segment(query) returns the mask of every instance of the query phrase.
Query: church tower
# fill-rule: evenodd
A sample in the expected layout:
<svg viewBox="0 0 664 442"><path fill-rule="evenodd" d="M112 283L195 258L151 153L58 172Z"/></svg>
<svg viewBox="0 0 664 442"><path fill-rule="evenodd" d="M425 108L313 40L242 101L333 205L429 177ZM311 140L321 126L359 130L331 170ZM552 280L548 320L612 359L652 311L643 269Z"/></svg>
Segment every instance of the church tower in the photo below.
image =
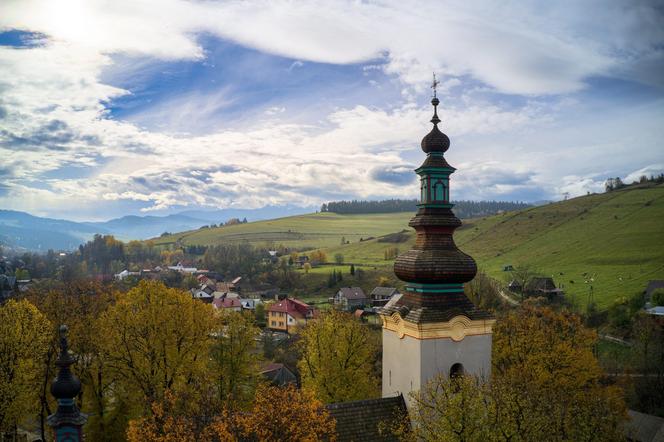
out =
<svg viewBox="0 0 664 442"><path fill-rule="evenodd" d="M462 224L451 210L453 206L450 202L450 176L455 170L443 157L450 145L450 139L437 128L440 120L437 114L438 99L435 92L436 80L434 84L432 130L422 139L421 148L427 154L424 163L415 171L420 178L420 200L417 213L408 224L416 230L416 243L414 248L397 257L394 267L396 276L406 283L404 292L399 299L394 299L381 311L383 341L382 388L383 398L402 393L408 402L408 393L419 390L438 372L450 376L465 373L486 377L490 376L493 317L487 312L476 308L464 293L464 283L471 281L477 272L475 261L456 247L452 232Z"/></svg>

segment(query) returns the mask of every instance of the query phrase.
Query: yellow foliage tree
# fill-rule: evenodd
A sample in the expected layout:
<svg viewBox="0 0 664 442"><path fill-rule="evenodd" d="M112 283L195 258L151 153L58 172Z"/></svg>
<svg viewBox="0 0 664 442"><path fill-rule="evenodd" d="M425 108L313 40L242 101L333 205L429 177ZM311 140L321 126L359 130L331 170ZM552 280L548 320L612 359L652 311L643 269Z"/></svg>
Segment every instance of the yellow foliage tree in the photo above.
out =
<svg viewBox="0 0 664 442"><path fill-rule="evenodd" d="M147 417L142 418L130 421L128 426L126 435L128 442L194 442L198 440L192 421L177 413L175 409L175 398L171 392L165 392L163 401L153 402L151 406L151 414Z"/></svg>
<svg viewBox="0 0 664 442"><path fill-rule="evenodd" d="M379 347L378 336L371 330L354 319L348 314L333 310L322 315L319 319L310 322L302 329L299 344L302 356L298 364L302 379L303 387L313 392L314 396L325 403L331 403L371 398L378 395L378 380L374 366Z"/></svg>
<svg viewBox="0 0 664 442"><path fill-rule="evenodd" d="M547 307L538 307L526 301L521 310L508 313L497 322L493 339L493 389L503 433L519 440L544 439L553 433L564 440L623 440L622 424L626 417L626 410L621 391L617 386L607 385L603 382L603 373L592 351L597 337L593 331L584 327L579 316L565 311L559 312Z"/></svg>
<svg viewBox="0 0 664 442"><path fill-rule="evenodd" d="M40 368L48 349L49 344L55 331L46 317L32 304L26 300L10 300L0 307L0 435L15 430L16 426L32 412L37 412L39 404Z"/></svg>
<svg viewBox="0 0 664 442"><path fill-rule="evenodd" d="M252 317L241 313L230 311L222 311L218 314L214 344L212 344L210 377L214 381L218 399L226 408L233 409L237 406L249 402L253 395L254 388L258 379L258 354L256 350L256 339L259 335L260 331L255 325Z"/></svg>
<svg viewBox="0 0 664 442"><path fill-rule="evenodd" d="M200 416L179 402L187 402L187 399L179 400L170 392L166 392L163 400L152 405L152 412L149 416L131 421L127 431L128 442L171 442L182 441L186 442L199 440L227 442L237 441L258 442L282 441L287 442L299 442L334 441L336 437L334 420L321 403L308 392L299 390L292 386L281 388L262 384L258 388L251 408L246 411L234 412L224 409L203 428L199 426Z"/></svg>
<svg viewBox="0 0 664 442"><path fill-rule="evenodd" d="M403 438L411 440L506 441L624 441L623 426L626 415L625 405L619 388L604 384L601 370L591 350L596 338L593 332L585 328L577 316L566 312L556 312L549 308L537 308L527 302L520 311L513 311L500 318L494 330L493 343L493 371L491 380L479 380L469 376L461 378L436 377L415 396L411 414L415 424L410 432L401 431Z"/></svg>
<svg viewBox="0 0 664 442"><path fill-rule="evenodd" d="M429 381L421 391L410 395L412 403L409 416L405 416L401 419L394 419L390 429L404 440L429 442L446 441L483 441L498 440L493 437L494 428L491 416L491 396L486 384L471 376L463 376L450 379L446 375L440 374Z"/></svg>
<svg viewBox="0 0 664 442"><path fill-rule="evenodd" d="M115 293L112 289L90 281L74 281L65 285L54 287L44 294L41 290L28 293L28 297L46 316L52 324L67 324L69 329L69 340L70 348L74 354L86 356L78 359L74 369L82 383L82 402L78 405L91 415L86 426L86 433L89 438L100 441L115 440L119 428L111 429L107 423L115 420L116 415L111 410L111 388L115 380L109 371L101 351L100 344L104 337L98 328L98 318L115 300ZM59 350L55 332L44 361L40 368L42 380L39 393L41 402L40 421L43 437L45 437L45 417L53 412L52 401L48 387L55 374L54 362ZM118 400L114 398L113 402L117 404ZM120 426L119 431L124 431Z"/></svg>
<svg viewBox="0 0 664 442"><path fill-rule="evenodd" d="M307 441L335 441L335 422L321 403L310 393L291 386L283 388L263 385L258 388L251 414L240 415L242 432L243 437L258 441Z"/></svg>
<svg viewBox="0 0 664 442"><path fill-rule="evenodd" d="M99 327L103 337L102 348L108 364L118 376L121 385L138 403L147 398L147 404L163 399L166 389L176 393L192 380L203 373L208 361L211 337L215 327L213 310L211 306L192 299L190 294L180 290L168 288L160 282L141 281L138 286L126 293L118 296L117 302L101 315Z"/></svg>
<svg viewBox="0 0 664 442"><path fill-rule="evenodd" d="M310 259L313 263L318 264L322 264L326 263L328 259L326 253L320 250L314 250L314 251L310 253Z"/></svg>
<svg viewBox="0 0 664 442"><path fill-rule="evenodd" d="M238 413L231 415L225 413L208 427L208 440L234 441L235 440L263 442L273 441L294 442L336 441L335 429L336 423L320 401L316 400L310 392L299 390L292 385L284 388L262 385L257 390L253 406L249 413Z"/></svg>

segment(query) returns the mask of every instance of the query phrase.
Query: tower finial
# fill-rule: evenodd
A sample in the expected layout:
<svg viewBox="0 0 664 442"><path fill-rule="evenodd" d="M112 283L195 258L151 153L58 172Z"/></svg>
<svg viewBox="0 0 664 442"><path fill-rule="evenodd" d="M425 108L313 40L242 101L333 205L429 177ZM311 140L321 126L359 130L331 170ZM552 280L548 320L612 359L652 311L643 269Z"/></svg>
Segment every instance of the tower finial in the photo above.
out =
<svg viewBox="0 0 664 442"><path fill-rule="evenodd" d="M441 82L436 79L435 71L433 74L433 79L431 87L433 90L433 97L431 98L436 98L437 96L437 87L440 83Z"/></svg>
<svg viewBox="0 0 664 442"><path fill-rule="evenodd" d="M440 81L436 79L436 76L434 72L433 74L433 79L431 87L433 90L433 96L431 102L434 107L434 114L431 120L430 121L436 126L441 121L438 116L437 113L437 106L440 102L438 98L437 97L437 86L439 85Z"/></svg>
<svg viewBox="0 0 664 442"><path fill-rule="evenodd" d="M71 371L70 367L75 361L69 351L67 336L68 330L67 326L63 324L59 328L60 354L56 361L56 365L59 369L56 377L51 385L51 395L56 398L58 404L56 412L47 418L47 422L54 430L56 442L66 441L69 442L78 442L83 440L82 428L87 420L87 416L79 411L75 401L81 390L81 382Z"/></svg>

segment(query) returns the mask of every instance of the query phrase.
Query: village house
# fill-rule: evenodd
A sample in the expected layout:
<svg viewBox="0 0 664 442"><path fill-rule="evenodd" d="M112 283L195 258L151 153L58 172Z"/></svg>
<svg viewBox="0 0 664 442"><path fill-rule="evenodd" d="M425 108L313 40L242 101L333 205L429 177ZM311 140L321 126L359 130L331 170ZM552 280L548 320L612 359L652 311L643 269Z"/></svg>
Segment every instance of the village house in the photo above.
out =
<svg viewBox="0 0 664 442"><path fill-rule="evenodd" d="M242 305L239 298L220 297L212 301L212 304L216 309L223 310L239 312L242 310Z"/></svg>
<svg viewBox="0 0 664 442"><path fill-rule="evenodd" d="M513 279L507 286L508 290L514 293L523 293L524 295L536 297L545 297L550 300L552 300L559 296L564 295L564 290L556 286L552 277L533 277L526 283L525 290L519 281Z"/></svg>
<svg viewBox="0 0 664 442"><path fill-rule="evenodd" d="M563 295L564 291L560 288L556 287L554 280L550 277L533 277L526 285L525 291L528 296L540 296L545 297L550 300Z"/></svg>
<svg viewBox="0 0 664 442"><path fill-rule="evenodd" d="M301 268L305 265L304 264L309 262L309 257L306 255L299 255L296 261L299 268Z"/></svg>
<svg viewBox="0 0 664 442"><path fill-rule="evenodd" d="M168 266L168 269L171 270L182 273L193 274L199 271L198 270L198 269L194 267L188 267L184 266L181 262L178 262L178 264L174 266Z"/></svg>
<svg viewBox="0 0 664 442"><path fill-rule="evenodd" d="M270 363L263 367L260 373L263 377L273 385L283 387L290 385L297 385L297 378L283 363Z"/></svg>
<svg viewBox="0 0 664 442"><path fill-rule="evenodd" d="M258 304L262 304L262 300L257 298L240 298L240 301L243 309L248 310L255 310L255 309Z"/></svg>
<svg viewBox="0 0 664 442"><path fill-rule="evenodd" d="M367 297L363 290L359 287L344 287L337 292L333 298L333 303L338 308L347 311L354 311L367 305Z"/></svg>
<svg viewBox="0 0 664 442"><path fill-rule="evenodd" d="M136 277L140 276L140 272L131 272L126 269L116 274L114 274L114 279L120 281L122 281L131 276L136 276Z"/></svg>
<svg viewBox="0 0 664 442"><path fill-rule="evenodd" d="M205 303L211 303L214 299L213 295L202 290L196 289L191 289L192 294L192 298L195 299L199 300Z"/></svg>
<svg viewBox="0 0 664 442"><path fill-rule="evenodd" d="M273 303L268 308L268 319L267 324L270 329L290 333L299 327L305 325L308 321L317 317L318 311L311 306L303 302L293 298L286 298Z"/></svg>
<svg viewBox="0 0 664 442"><path fill-rule="evenodd" d="M393 287L375 287L370 295L371 307L377 308L385 306L390 299L394 296L399 293L397 289Z"/></svg>

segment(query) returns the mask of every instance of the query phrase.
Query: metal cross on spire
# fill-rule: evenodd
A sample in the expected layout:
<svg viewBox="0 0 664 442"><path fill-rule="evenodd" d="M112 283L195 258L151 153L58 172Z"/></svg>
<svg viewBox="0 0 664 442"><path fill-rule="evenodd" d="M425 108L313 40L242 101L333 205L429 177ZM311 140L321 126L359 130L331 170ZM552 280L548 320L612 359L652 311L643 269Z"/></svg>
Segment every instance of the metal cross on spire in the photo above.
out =
<svg viewBox="0 0 664 442"><path fill-rule="evenodd" d="M440 83L441 82L436 79L435 71L433 74L433 81L431 87L433 90L433 98L436 98L437 87Z"/></svg>

